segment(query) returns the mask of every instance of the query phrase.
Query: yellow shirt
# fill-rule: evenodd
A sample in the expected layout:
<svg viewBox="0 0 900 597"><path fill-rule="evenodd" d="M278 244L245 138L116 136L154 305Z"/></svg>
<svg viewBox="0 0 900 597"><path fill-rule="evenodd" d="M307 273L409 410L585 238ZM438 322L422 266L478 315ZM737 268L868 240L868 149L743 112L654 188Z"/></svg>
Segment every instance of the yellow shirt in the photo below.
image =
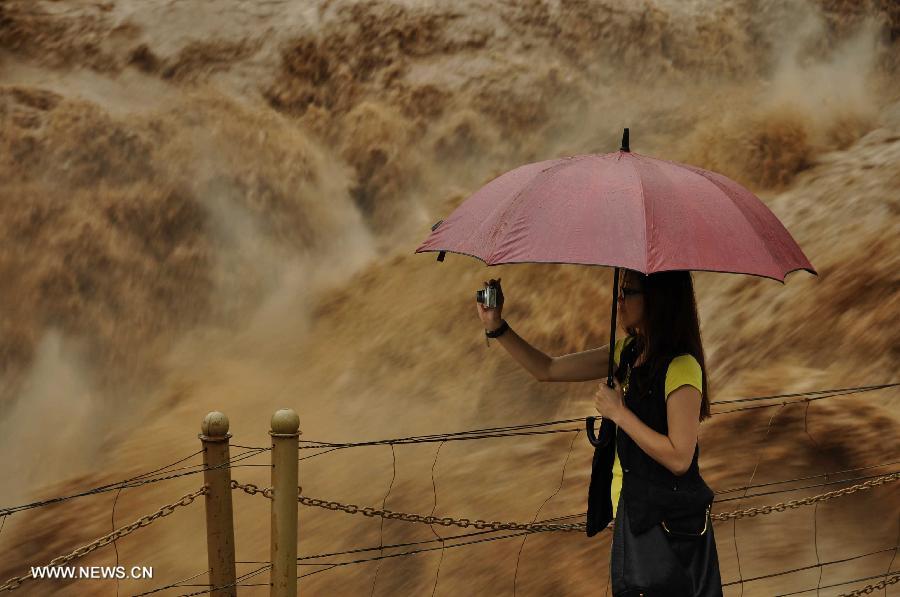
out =
<svg viewBox="0 0 900 597"><path fill-rule="evenodd" d="M696 358L688 353L673 358L667 370L665 382L665 395L667 400L670 393L684 385L690 385L702 392L702 370ZM613 467L613 474L611 488L613 515L615 517L622 484L622 470L619 458L618 452L616 451ZM631 340L633 335L616 341L614 353L614 362L617 366L624 345Z"/></svg>

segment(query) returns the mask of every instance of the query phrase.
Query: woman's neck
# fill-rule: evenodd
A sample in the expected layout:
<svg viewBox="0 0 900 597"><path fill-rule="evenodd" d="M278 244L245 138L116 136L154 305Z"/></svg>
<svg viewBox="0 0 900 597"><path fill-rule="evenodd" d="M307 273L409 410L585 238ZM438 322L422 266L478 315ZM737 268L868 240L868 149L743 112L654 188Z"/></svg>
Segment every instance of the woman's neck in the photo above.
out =
<svg viewBox="0 0 900 597"><path fill-rule="evenodd" d="M636 333L640 335L643 346L641 352L635 360L633 365L636 367L643 365L646 359L648 353L649 343L647 338L644 334L642 330L638 329L637 328Z"/></svg>

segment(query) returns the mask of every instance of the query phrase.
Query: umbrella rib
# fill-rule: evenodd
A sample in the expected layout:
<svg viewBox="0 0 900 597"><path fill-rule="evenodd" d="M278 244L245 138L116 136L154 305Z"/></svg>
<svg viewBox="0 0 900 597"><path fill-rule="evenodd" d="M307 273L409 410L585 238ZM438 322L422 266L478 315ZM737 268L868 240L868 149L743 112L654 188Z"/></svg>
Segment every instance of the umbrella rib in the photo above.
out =
<svg viewBox="0 0 900 597"><path fill-rule="evenodd" d="M507 221L506 215L514 208L519 198L531 184L543 171L543 170L535 174L528 183L519 189L507 205L508 209L504 211L498 222L489 230L488 234L491 241L491 247L488 256L488 261L493 262L496 254L496 247L501 232L505 229Z"/></svg>
<svg viewBox="0 0 900 597"><path fill-rule="evenodd" d="M643 185L640 173L634 161L632 161L632 167L633 167L639 184L643 210L644 214L644 241L641 245L644 247L645 255L644 266L646 273L650 274L649 251L649 235L648 231L649 227L649 221Z"/></svg>
<svg viewBox="0 0 900 597"><path fill-rule="evenodd" d="M519 197L528 190L530 190L531 186L539 177L543 177L545 173L549 171L571 163L573 161L579 161L574 157L558 158L556 163L540 170L524 185L519 190L508 203L508 209L504 212L504 216L508 214L511 216L513 211L518 204ZM492 262L496 254L496 247L497 243L500 238L501 226L505 227L507 223L507 218L503 217L495 228L488 232L492 242L488 259Z"/></svg>
<svg viewBox="0 0 900 597"><path fill-rule="evenodd" d="M707 182L712 184L729 198L736 209L754 232L769 256L771 264L777 266L783 261L774 255L767 240L766 227L760 228L753 223L743 208L743 202L734 200L729 188L719 183L707 175L716 173L688 164L660 158L650 158L650 159L667 163L671 165L691 171ZM709 271L725 273L736 273L754 275L775 280L784 284L787 274L800 270L805 270L816 275L808 259L785 226L766 204L771 218L777 223L792 240L794 245L800 253L792 268L783 272L780 267L776 270L780 276L752 273L744 271L729 271L705 269L697 269L693 271ZM642 158L649 157L632 152L632 156Z"/></svg>
<svg viewBox="0 0 900 597"><path fill-rule="evenodd" d="M769 255L770 264L776 265L783 261L772 253L772 249L768 240L765 227L761 228L754 224L745 211L743 202L734 198L729 188L707 175L716 173L683 163L681 166L692 172L718 189L730 199L732 204L744 220L756 234L763 248ZM777 224L782 227L789 237L793 238L779 218L773 213L769 206L763 203L771 218ZM800 269L806 269L802 263L797 263L798 267L785 272L779 270L781 277L780 283L784 284L784 278L791 272ZM757 197L758 202L763 200Z"/></svg>
<svg viewBox="0 0 900 597"><path fill-rule="evenodd" d="M766 252L769 256L772 264L776 265L781 261L773 255L763 230L761 231L751 220L744 211L742 202L734 199L729 189L706 175L702 169L688 167L689 171L690 170L722 191L727 196L740 214L757 236ZM784 279L780 280L784 285ZM781 275L786 276L786 274Z"/></svg>
<svg viewBox="0 0 900 597"><path fill-rule="evenodd" d="M491 240L491 245L490 250L483 261L490 266L496 251L496 244L500 226L506 222L502 215L498 222L488 230L488 236ZM536 177L540 175L542 170L533 175L531 179L516 192L509 204L514 204L515 202ZM503 204L500 201L491 211L487 220L489 221L492 214L503 208ZM467 246L472 237L477 235L480 229L479 227L476 227L465 241Z"/></svg>

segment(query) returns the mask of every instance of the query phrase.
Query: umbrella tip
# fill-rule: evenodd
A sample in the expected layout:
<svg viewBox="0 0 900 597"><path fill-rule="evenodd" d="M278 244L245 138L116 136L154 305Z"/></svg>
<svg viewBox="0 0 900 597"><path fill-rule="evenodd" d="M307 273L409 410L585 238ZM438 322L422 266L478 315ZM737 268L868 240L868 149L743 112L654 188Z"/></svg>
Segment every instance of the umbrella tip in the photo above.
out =
<svg viewBox="0 0 900 597"><path fill-rule="evenodd" d="M622 140L622 144L620 148L620 151L630 152L629 141L629 128L625 128L623 134Z"/></svg>

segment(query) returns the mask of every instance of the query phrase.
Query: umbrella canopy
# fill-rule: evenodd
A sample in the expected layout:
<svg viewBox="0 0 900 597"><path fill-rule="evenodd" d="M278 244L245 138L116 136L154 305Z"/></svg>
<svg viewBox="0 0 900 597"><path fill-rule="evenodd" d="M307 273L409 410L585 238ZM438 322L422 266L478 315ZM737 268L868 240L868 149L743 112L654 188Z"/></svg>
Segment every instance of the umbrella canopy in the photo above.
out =
<svg viewBox="0 0 900 597"><path fill-rule="evenodd" d="M499 176L477 191L436 227L415 252L438 251L471 255L490 265L517 263L556 263L602 265L632 269L647 274L669 270L694 270L750 274L782 281L790 271L801 269L817 274L786 228L761 200L744 187L722 175L696 167L621 150L616 153L579 155L524 165Z"/></svg>
<svg viewBox="0 0 900 597"><path fill-rule="evenodd" d="M415 253L439 251L438 262L449 252L475 257L490 265L518 263L548 263L614 266L613 294L607 386L613 387L613 352L616 324L616 300L620 267L648 274L672 270L693 270L756 275L784 282L786 274L799 269L818 275L803 252L780 221L757 196L724 175L692 166L630 152L629 129L625 129L619 152L577 155L523 165L501 175L474 193L446 218L438 222ZM588 438L597 447L605 445L614 431L610 422L604 419L599 442L593 432L594 417L587 417Z"/></svg>

